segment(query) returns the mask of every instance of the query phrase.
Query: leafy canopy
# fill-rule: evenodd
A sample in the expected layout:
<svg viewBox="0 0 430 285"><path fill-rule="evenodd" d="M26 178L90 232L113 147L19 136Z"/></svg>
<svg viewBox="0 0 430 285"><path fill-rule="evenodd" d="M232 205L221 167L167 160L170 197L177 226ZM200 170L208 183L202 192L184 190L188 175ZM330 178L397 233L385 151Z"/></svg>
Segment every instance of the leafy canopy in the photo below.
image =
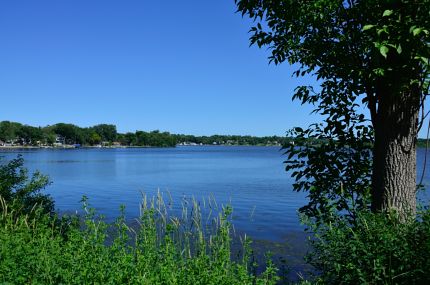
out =
<svg viewBox="0 0 430 285"><path fill-rule="evenodd" d="M260 47L268 47L271 52L269 60L277 65L285 61L297 67L294 76L312 75L321 86L315 89L310 86L300 86L296 88L293 98L316 106L314 111L324 118L322 123L311 125L306 131L298 127L290 132L297 137L296 145L286 145L286 167L296 179L295 191L309 191L310 203L300 210L311 217L329 218L333 212L342 212L354 220L357 210L369 208L372 167L372 156L375 128L389 127L376 125L381 99L385 96L393 94L418 94L419 107L424 108L423 101L428 94L429 80L430 0L410 1L376 0L363 1L353 0L346 1L334 0L236 0L238 11L254 20L255 24L250 31L251 35L250 42ZM363 105L370 110L370 120L363 115ZM421 115L421 124L425 116L424 109Z"/></svg>
<svg viewBox="0 0 430 285"><path fill-rule="evenodd" d="M41 208L43 213L54 214L54 202L50 196L41 192L46 186L50 184L49 178L37 171L29 177L28 171L24 166L24 161L21 155L5 163L0 156L0 198L8 204L8 207L12 207L17 214L29 214L35 206ZM1 209L4 205L0 205Z"/></svg>

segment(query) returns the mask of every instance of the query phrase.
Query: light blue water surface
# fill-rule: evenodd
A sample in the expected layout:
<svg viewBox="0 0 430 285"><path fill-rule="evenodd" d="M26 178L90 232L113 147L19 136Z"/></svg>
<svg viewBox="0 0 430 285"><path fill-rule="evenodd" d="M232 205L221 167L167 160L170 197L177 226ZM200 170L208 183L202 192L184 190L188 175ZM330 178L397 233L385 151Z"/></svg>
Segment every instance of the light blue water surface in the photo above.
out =
<svg viewBox="0 0 430 285"><path fill-rule="evenodd" d="M194 147L186 146L173 148L93 149L54 149L1 151L0 155L10 159L22 153L26 165L31 171L38 170L50 176L53 183L46 190L55 199L56 207L61 211L75 211L81 209L80 201L83 195L87 196L91 204L110 221L118 216L120 205L125 205L127 218L131 219L139 216L139 207L143 192L150 196L155 195L158 189L162 192L169 192L175 204L180 207L182 197L194 197L201 201L212 195L220 205L230 203L234 209L233 216L235 228L241 232L245 232L254 239L266 240L280 242L293 232L302 232L304 227L299 222L297 210L306 203L306 194L292 191L293 179L285 172L283 162L285 158L278 147L200 146ZM424 149L419 149L417 170L419 178L423 168ZM428 159L424 179L426 185L430 185L430 159ZM427 200L427 194L419 194Z"/></svg>

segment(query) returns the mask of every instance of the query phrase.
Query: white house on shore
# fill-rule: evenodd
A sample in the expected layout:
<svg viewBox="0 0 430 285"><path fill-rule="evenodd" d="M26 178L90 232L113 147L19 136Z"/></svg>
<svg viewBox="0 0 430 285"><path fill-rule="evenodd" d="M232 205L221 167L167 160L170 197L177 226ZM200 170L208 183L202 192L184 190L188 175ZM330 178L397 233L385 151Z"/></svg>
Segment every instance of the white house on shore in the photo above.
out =
<svg viewBox="0 0 430 285"><path fill-rule="evenodd" d="M65 143L65 138L63 136L57 135L55 141L54 145L64 145Z"/></svg>

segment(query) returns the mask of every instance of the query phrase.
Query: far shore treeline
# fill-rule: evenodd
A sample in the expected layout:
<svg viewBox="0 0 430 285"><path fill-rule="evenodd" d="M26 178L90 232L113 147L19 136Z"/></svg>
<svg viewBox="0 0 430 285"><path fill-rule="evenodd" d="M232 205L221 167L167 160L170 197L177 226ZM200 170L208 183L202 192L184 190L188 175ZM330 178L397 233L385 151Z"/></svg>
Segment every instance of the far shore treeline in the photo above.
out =
<svg viewBox="0 0 430 285"><path fill-rule="evenodd" d="M0 124L0 147L17 146L55 146L59 147L64 146L104 146L145 147L173 147L177 145L282 145L287 143L292 140L286 137L272 136L260 137L250 136L228 135L196 136L192 135L174 134L167 132L161 132L157 130L147 132L141 131L122 133L118 133L115 125L109 124L101 124L90 127L83 128L72 124L60 123L43 127L36 127L8 121L2 121Z"/></svg>
<svg viewBox="0 0 430 285"><path fill-rule="evenodd" d="M244 145L267 146L280 146L287 145L295 140L291 137L269 136L259 137L247 135L246 136L236 135L223 135L201 136L178 134L172 134L168 132L161 132L157 130L147 132L141 131L122 133L118 133L115 125L111 124L100 124L90 127L83 128L72 124L64 123L60 123L43 127L36 127L23 124L16 122L0 121L0 147L17 147L21 146L50 147L84 146L123 147L173 147L179 145ZM418 147L426 147L426 139L418 139ZM323 143L319 140L312 140L311 144L318 144Z"/></svg>

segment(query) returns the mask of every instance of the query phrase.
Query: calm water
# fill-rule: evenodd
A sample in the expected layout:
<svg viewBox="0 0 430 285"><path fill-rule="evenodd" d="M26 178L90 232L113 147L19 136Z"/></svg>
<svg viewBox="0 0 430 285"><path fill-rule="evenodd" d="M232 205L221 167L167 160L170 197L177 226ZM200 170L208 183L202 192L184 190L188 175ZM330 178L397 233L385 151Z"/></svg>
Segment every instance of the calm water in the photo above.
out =
<svg viewBox="0 0 430 285"><path fill-rule="evenodd" d="M278 147L243 147L201 146L195 147L124 149L26 150L5 152L0 153L10 159L19 153L24 156L26 165L31 170L39 170L43 173L49 175L53 183L47 188L47 192L52 195L60 211L74 211L80 208L80 200L83 195L87 196L94 207L109 219L116 218L120 204L126 205L127 217L138 217L142 192L153 196L159 189L163 192L170 192L174 203L179 205L183 196L194 197L201 201L212 194L218 204L232 203L236 228L258 238L280 241L288 230L301 230L296 211L305 202L305 195L291 192L292 179L286 174L282 163L284 158Z"/></svg>
<svg viewBox="0 0 430 285"><path fill-rule="evenodd" d="M293 181L285 170L282 162L285 158L278 147L238 147L216 146L200 146L196 147L182 147L163 149L150 148L136 149L112 149L30 150L0 151L0 156L12 158L19 154L24 155L26 166L31 170L38 170L50 176L53 184L47 188L47 192L52 195L60 211L75 211L81 208L80 200L84 194L89 198L92 205L110 221L118 215L120 204L126 205L126 215L131 220L139 215L139 205L143 192L150 196L156 194L158 190L170 193L174 202L180 208L181 197L194 197L201 201L212 195L219 204L231 203L234 209L233 217L236 230L241 233L245 232L256 241L257 249L277 252L279 256L287 257L293 270L301 271L303 267L303 256L306 250L304 233L297 214L297 209L306 203L305 194L291 191ZM424 149L418 149L418 173L420 178L423 169ZM430 156L427 163L424 181L426 185L430 185ZM418 195L428 201L428 193Z"/></svg>
<svg viewBox="0 0 430 285"><path fill-rule="evenodd" d="M291 191L293 181L285 171L282 163L285 158L278 147L238 147L216 146L200 146L195 147L124 149L27 150L11 151L1 151L0 155L10 159L19 153L24 156L26 165L30 170L38 170L48 175L54 183L46 189L54 198L59 211L74 211L80 209L80 200L83 195L88 196L92 205L101 213L111 220L117 216L120 204L125 204L128 218L138 217L142 191L150 196L156 194L158 189L163 192L170 192L174 202L180 207L181 196L193 196L201 201L212 194L219 204L231 203L234 209L234 224L239 231L245 232L254 238L273 241L282 241L293 232L299 232L303 229L298 220L297 209L306 203L305 195ZM418 172L420 177L423 165L424 149L418 149ZM427 161L427 169L424 180L425 185L430 185L430 157Z"/></svg>

